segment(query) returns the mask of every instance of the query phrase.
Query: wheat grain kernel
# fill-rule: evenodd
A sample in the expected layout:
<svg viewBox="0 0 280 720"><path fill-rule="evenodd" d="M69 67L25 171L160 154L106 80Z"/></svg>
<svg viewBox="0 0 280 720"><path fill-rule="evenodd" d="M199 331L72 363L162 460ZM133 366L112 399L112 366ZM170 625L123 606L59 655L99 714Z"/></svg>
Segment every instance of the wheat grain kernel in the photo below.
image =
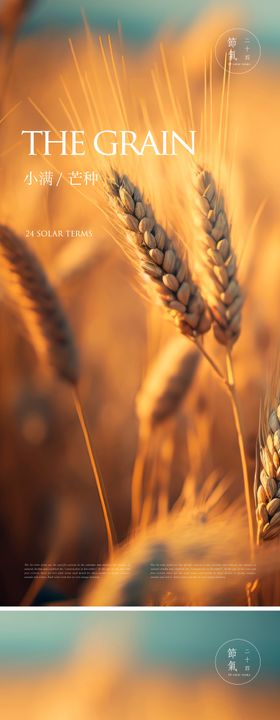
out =
<svg viewBox="0 0 280 720"><path fill-rule="evenodd" d="M236 271L236 258L234 255L230 255L228 259L225 261L225 265L227 272L229 278L232 278L234 275Z"/></svg>
<svg viewBox="0 0 280 720"><path fill-rule="evenodd" d="M270 432L267 436L266 440L266 444L268 448L271 455L273 456L274 449L273 438L272 434Z"/></svg>
<svg viewBox="0 0 280 720"><path fill-rule="evenodd" d="M199 206L199 208L203 215L208 216L209 209L209 205L208 200L204 197L202 196L198 196L197 198L197 202Z"/></svg>
<svg viewBox="0 0 280 720"><path fill-rule="evenodd" d="M153 248L155 249L151 249L149 253L150 256L154 261L157 265L162 265L163 260L164 256L162 251L157 248Z"/></svg>
<svg viewBox="0 0 280 720"><path fill-rule="evenodd" d="M175 310L180 313L185 313L185 305L177 301L173 300L170 303L170 308Z"/></svg>
<svg viewBox="0 0 280 720"><path fill-rule="evenodd" d="M171 290L174 292L176 292L179 286L178 280L177 280L175 276L171 274L165 274L162 279L164 284L165 285Z"/></svg>
<svg viewBox="0 0 280 720"><path fill-rule="evenodd" d="M156 241L154 236L151 232L147 231L145 231L144 234L144 241L147 246L151 249L155 249L156 247Z"/></svg>
<svg viewBox="0 0 280 720"><path fill-rule="evenodd" d="M224 261L225 260L226 260L228 256L230 250L230 246L228 241L226 238L222 238L217 244L217 248L221 254Z"/></svg>
<svg viewBox="0 0 280 720"><path fill-rule="evenodd" d="M154 219L152 218L148 218L146 215L139 223L139 231L144 234L146 231L150 231L153 229L154 225Z"/></svg>
<svg viewBox="0 0 280 720"><path fill-rule="evenodd" d="M278 454L275 450L273 453L273 463L277 471L278 467L279 469L280 462Z"/></svg>
<svg viewBox="0 0 280 720"><path fill-rule="evenodd" d="M176 262L176 257L174 252L170 249L165 252L165 258L164 256L163 266L164 270L168 273L172 273L174 271Z"/></svg>
<svg viewBox="0 0 280 720"><path fill-rule="evenodd" d="M212 225L209 219L203 215L202 216L201 221L201 225L205 232L209 234L210 235L212 231ZM216 244L215 242L215 246L216 248ZM213 241L214 243L214 240Z"/></svg>
<svg viewBox="0 0 280 720"><path fill-rule="evenodd" d="M214 266L213 269L214 273L218 280L221 284L224 289L228 288L229 281L227 272L224 266L218 267L220 266Z"/></svg>
<svg viewBox="0 0 280 720"><path fill-rule="evenodd" d="M137 201L135 205L135 214L138 220L140 220L144 218L145 216L145 209L142 202L138 201Z"/></svg>
<svg viewBox="0 0 280 720"><path fill-rule="evenodd" d="M133 195L135 203L136 202L142 202L142 195L139 189L140 188L135 187L134 190Z"/></svg>
<svg viewBox="0 0 280 720"><path fill-rule="evenodd" d="M122 180L122 185L128 193L132 196L135 194L136 189L133 184L129 179L127 175L123 175ZM118 183L118 180L117 181Z"/></svg>
<svg viewBox="0 0 280 720"><path fill-rule="evenodd" d="M184 318L190 326L191 328L195 329L197 325L199 316L199 313L195 312L193 313L184 313Z"/></svg>
<svg viewBox="0 0 280 720"><path fill-rule="evenodd" d="M227 328L227 322L224 316L224 309L221 313L220 311L220 308L216 305L218 304L211 304L211 311L215 319L220 326L225 329Z"/></svg>
<svg viewBox="0 0 280 720"><path fill-rule="evenodd" d="M268 420L269 426L272 432L275 433L280 427L280 426L277 415L275 411L272 411L270 415Z"/></svg>
<svg viewBox="0 0 280 720"><path fill-rule="evenodd" d="M162 270L159 266L154 264L155 263L150 263L146 261L147 262L143 262L142 266L144 271L148 274L155 278L161 278L162 276Z"/></svg>
<svg viewBox="0 0 280 720"><path fill-rule="evenodd" d="M263 485L259 485L257 492L258 505L259 504L268 502L267 501L267 496L264 488Z"/></svg>
<svg viewBox="0 0 280 720"><path fill-rule="evenodd" d="M238 296L240 297L236 297L232 304L227 308L226 312L226 316L229 321L233 319L236 314L241 308L243 304L243 300L242 296Z"/></svg>
<svg viewBox="0 0 280 720"><path fill-rule="evenodd" d="M124 187L121 187L119 193L121 201L126 210L131 213L134 213L135 205L134 201L132 197L127 191Z"/></svg>
<svg viewBox="0 0 280 720"><path fill-rule="evenodd" d="M135 216L128 214L126 214L121 217L121 218L125 225L128 229L134 232L138 232L139 228L139 226L137 218Z"/></svg>
<svg viewBox="0 0 280 720"><path fill-rule="evenodd" d="M270 521L270 526L272 526L280 524L280 510L273 515L273 516Z"/></svg>
<svg viewBox="0 0 280 720"><path fill-rule="evenodd" d="M239 295L240 291L240 289L237 283L233 280L231 280L229 284L227 289L223 292L222 292L220 297L221 297L222 302L226 305L231 305L231 304L235 298Z"/></svg>
<svg viewBox="0 0 280 720"><path fill-rule="evenodd" d="M262 531L263 537L266 537L268 533L268 532L270 529L270 523L266 523L263 528Z"/></svg>
<svg viewBox="0 0 280 720"><path fill-rule="evenodd" d="M215 226L212 231L212 236L216 241L217 242L222 239L227 230L227 222L225 218L225 216L223 212L219 212L217 219L215 223Z"/></svg>
<svg viewBox="0 0 280 720"><path fill-rule="evenodd" d="M267 513L271 516L272 516L279 510L280 506L280 499L275 497L266 505Z"/></svg>
<svg viewBox="0 0 280 720"><path fill-rule="evenodd" d="M166 242L166 237L165 233L163 229L160 225L156 224L155 227L155 235L157 246L160 250L164 250Z"/></svg>
<svg viewBox="0 0 280 720"><path fill-rule="evenodd" d="M209 233L205 233L205 236L203 236L202 241L203 245L208 249L208 248L214 251L216 251L217 247L217 245L215 241Z"/></svg>
<svg viewBox="0 0 280 720"><path fill-rule="evenodd" d="M268 507L265 503L261 503L258 507L258 513L259 519L263 521L264 524L268 522Z"/></svg>
<svg viewBox="0 0 280 720"><path fill-rule="evenodd" d="M215 208L213 208L209 210L208 215L208 219L211 224L211 235L213 230L213 225L214 225L216 220L216 216L217 216Z"/></svg>
<svg viewBox="0 0 280 720"><path fill-rule="evenodd" d="M214 181L210 182L203 194L204 198L205 196L210 204L213 199L216 191L216 190L214 182L212 182Z"/></svg>
<svg viewBox="0 0 280 720"><path fill-rule="evenodd" d="M186 276L186 269L184 264L182 263L180 263L180 265L176 273L176 276L178 280L179 284L182 284Z"/></svg>
<svg viewBox="0 0 280 720"><path fill-rule="evenodd" d="M187 282L183 282L181 286L179 288L177 292L177 297L180 302L186 306L187 306L190 296L190 287L188 283Z"/></svg>
<svg viewBox="0 0 280 720"><path fill-rule="evenodd" d="M237 335L239 334L241 326L241 314L239 311L231 321L228 327L232 334Z"/></svg>
<svg viewBox="0 0 280 720"><path fill-rule="evenodd" d="M223 264L223 259L220 253L216 250L209 248L207 251L207 255L211 262L213 264L217 266L222 266Z"/></svg>
<svg viewBox="0 0 280 720"><path fill-rule="evenodd" d="M274 433L273 440L274 446L278 453L280 452L280 428Z"/></svg>

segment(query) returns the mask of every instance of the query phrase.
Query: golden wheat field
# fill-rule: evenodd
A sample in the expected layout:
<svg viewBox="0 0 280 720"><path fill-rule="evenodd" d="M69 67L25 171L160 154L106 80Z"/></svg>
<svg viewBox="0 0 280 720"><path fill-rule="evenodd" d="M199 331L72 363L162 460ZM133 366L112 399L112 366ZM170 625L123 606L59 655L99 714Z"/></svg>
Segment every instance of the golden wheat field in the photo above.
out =
<svg viewBox="0 0 280 720"><path fill-rule="evenodd" d="M240 22L236 15L213 11L176 38L168 31L141 50L125 44L121 33L100 36L87 24L68 41L66 35L34 36L16 40L2 23L1 58L0 160L1 178L0 213L0 343L0 466L0 574L1 604L140 605L279 605L280 466L279 285L279 201L277 148L280 102L274 86L279 64L263 56L256 70L238 77L219 67L214 56L215 41L224 28ZM92 152L92 137L102 128L133 129L142 140L150 128L155 138L163 129L183 134L196 129L196 151L193 158L180 147L176 157L159 157L150 149L142 155L103 157ZM57 139L62 128L85 130L85 157L44 156L42 144L36 157L28 157L25 129L50 130ZM26 573L26 567L36 567L36 580Z"/></svg>

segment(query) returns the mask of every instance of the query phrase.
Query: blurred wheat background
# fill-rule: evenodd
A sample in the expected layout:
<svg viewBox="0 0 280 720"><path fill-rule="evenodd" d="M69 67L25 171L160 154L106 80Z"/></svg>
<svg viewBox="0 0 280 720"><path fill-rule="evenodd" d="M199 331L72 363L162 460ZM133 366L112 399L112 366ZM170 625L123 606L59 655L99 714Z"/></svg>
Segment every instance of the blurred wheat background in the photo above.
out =
<svg viewBox="0 0 280 720"><path fill-rule="evenodd" d="M188 363L184 387L168 376L167 397L164 388L165 373L195 351L189 340L180 337L158 307L147 301L136 271L122 252L123 239L109 212L102 180L93 187L71 188L65 178L70 171L107 173L109 164L88 153L85 158L28 158L21 129L84 128L89 142L98 129L132 127L139 131L190 127L192 117L202 155L206 150L210 98L213 112L212 142L207 159L216 151L224 74L212 55L215 42L223 30L243 23L243 18L230 5L226 10L208 9L177 34L169 28L140 46L124 40L120 26L109 38L87 23L72 30L70 45L65 30L16 35L22 23L21 2L9 17L3 0L1 8L1 81L3 89L0 114L1 222L23 238L28 230L91 230L94 238L27 238L28 245L34 249L60 297L72 326L80 357L80 394L107 492L119 545L131 538L116 556L132 564L132 576L124 589L120 580L86 586L78 580L60 580L46 585L40 601L99 604L247 604L243 578L232 583L152 583L146 578L150 561L185 562L197 556L208 562L249 562L249 555L240 460L229 399L204 358L196 355L192 372ZM58 544L61 562L94 563L107 560L107 541L103 518L70 391L39 362L6 299L1 280L0 427L1 476L0 481L0 584L2 605L19 604L28 586L23 578L24 562L43 562ZM253 487L260 401L267 382L266 366L279 340L279 224L278 139L279 99L275 90L280 58L265 51L256 70L231 80L227 124L227 155L223 158L222 177L232 223L239 277L245 297L241 334L234 348L235 373L242 412L245 446L251 491ZM196 236L192 221L190 161L182 151L177 158L156 158L150 153L142 158L117 159L117 172L124 172L145 192L160 222L173 237L181 236L192 268L198 274ZM144 490L141 532L131 533L132 480L140 472ZM64 175L59 187L23 182L30 171L36 176L47 170ZM205 342L221 366L224 361L223 349L210 337ZM34 29L37 7L24 8ZM271 545L260 565L270 571ZM280 603L275 588L269 602ZM254 18L246 18L252 31ZM178 372L182 381L184 364Z"/></svg>
<svg viewBox="0 0 280 720"><path fill-rule="evenodd" d="M175 717L181 720L191 713L201 720L244 718L259 720L267 713L277 716L278 698L279 656L277 642L278 612L199 612L188 612L80 612L2 612L0 627L1 648L0 653L0 708L7 720L13 720L18 717L45 720L52 717L85 720L96 716L102 720L140 718L147 720ZM250 683L241 687L224 682L215 671L215 656L220 644L236 637L244 637L255 644L260 654L262 663L259 675Z"/></svg>

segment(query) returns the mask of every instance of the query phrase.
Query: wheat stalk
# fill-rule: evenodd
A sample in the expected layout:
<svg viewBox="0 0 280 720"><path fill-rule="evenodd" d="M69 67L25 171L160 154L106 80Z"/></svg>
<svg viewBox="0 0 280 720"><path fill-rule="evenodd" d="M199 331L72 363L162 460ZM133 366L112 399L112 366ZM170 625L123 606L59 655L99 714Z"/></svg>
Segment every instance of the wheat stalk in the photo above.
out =
<svg viewBox="0 0 280 720"><path fill-rule="evenodd" d="M214 178L210 172L199 167L197 171L195 184L196 190L196 205L199 211L201 224L203 229L202 239L203 247L202 261L207 272L203 272L205 296L213 318L213 328L216 339L220 344L232 346L239 337L241 326L241 310L243 302L242 293L237 277L237 267L236 256L232 246L231 237L231 228L227 216L223 194L217 190Z"/></svg>
<svg viewBox="0 0 280 720"><path fill-rule="evenodd" d="M211 323L208 310L199 290L192 278L188 266L181 250L168 236L164 229L156 221L152 210L145 200L137 187L124 175L119 175L114 169L106 179L107 194L117 215L125 227L127 237L136 252L142 271L152 282L157 296L183 334L194 338L205 333L209 330Z"/></svg>
<svg viewBox="0 0 280 720"><path fill-rule="evenodd" d="M77 351L67 318L56 293L35 253L8 227L0 226L0 250L2 258L1 274L4 279L8 296L14 301L18 312L21 316L32 343L39 355L44 357L55 371L58 377L72 386L75 406L83 434L104 517L108 539L110 553L113 548L113 526L102 478L95 460L91 442L78 391L79 368Z"/></svg>

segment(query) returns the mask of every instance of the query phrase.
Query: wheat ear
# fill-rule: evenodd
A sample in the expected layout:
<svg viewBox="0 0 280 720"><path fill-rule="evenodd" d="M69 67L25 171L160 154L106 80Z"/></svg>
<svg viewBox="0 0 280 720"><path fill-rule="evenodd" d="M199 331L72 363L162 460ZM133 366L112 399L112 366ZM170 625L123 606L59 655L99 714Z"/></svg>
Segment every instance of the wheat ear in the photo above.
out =
<svg viewBox="0 0 280 720"><path fill-rule="evenodd" d="M223 511L219 513L219 503L216 512L210 501L205 504L197 498L195 508L192 503L190 508L185 507L179 511L172 511L166 518L158 520L127 541L116 556L119 563L129 569L127 576L114 573L114 567L109 565L107 574L97 583L90 582L84 600L83 605L102 606L129 606L162 605L164 596L169 593L170 598L167 604L186 605L207 605L224 603L226 593L227 599L236 590L245 599L243 580L238 574L229 575L227 583L215 582L206 575L198 581L188 576L188 572L177 575L178 567L186 568L189 563L196 565L198 561L204 565L213 566L218 562L222 566L228 566L239 558L242 563L248 556L248 544L246 536L246 523L240 501L230 505L222 504ZM171 602L174 593L175 601Z"/></svg>
<svg viewBox="0 0 280 720"><path fill-rule="evenodd" d="M199 166L196 170L195 181L196 195L196 206L199 212L199 222L203 231L201 235L202 247L201 259L204 266L203 281L205 296L213 318L213 329L217 341L226 347L226 356L227 382L233 410L243 474L244 490L247 511L249 532L252 558L254 555L254 531L251 500L250 485L238 399L235 382L232 355L232 347L238 338L241 330L241 310L243 303L242 293L237 277L237 263L231 240L231 228L226 211L223 193L217 189L215 181L211 172Z"/></svg>
<svg viewBox="0 0 280 720"><path fill-rule="evenodd" d="M273 408L264 410L264 416L262 420L262 430L259 440L259 456L256 471L255 488L256 511L258 527L258 543L264 540L268 540L276 537L280 537L280 398L273 403Z"/></svg>
<svg viewBox="0 0 280 720"><path fill-rule="evenodd" d="M174 416L184 398L191 387L201 356L198 350L181 341L178 337L167 345L156 357L138 394L136 400L137 412L141 426L146 427L148 432L163 422Z"/></svg>
<svg viewBox="0 0 280 720"><path fill-rule="evenodd" d="M243 302L242 293L237 277L237 263L231 240L231 229L226 212L223 194L217 190L214 178L210 172L199 167L196 176L196 202L200 215L200 221L204 232L202 236L203 249L202 260L207 271L203 276L206 280L204 288L205 296L213 318L213 329L217 341L224 345L232 345L237 339L240 333L241 325L241 310Z"/></svg>
<svg viewBox="0 0 280 720"><path fill-rule="evenodd" d="M143 482L151 436L155 446L157 428L163 423L174 416L185 396L190 388L198 366L201 356L197 349L190 346L180 337L176 337L157 355L137 396L136 405L139 422L139 434L138 447L132 475L132 491L131 495L132 513L132 528L135 529L138 525L141 512L141 496Z"/></svg>
<svg viewBox="0 0 280 720"><path fill-rule="evenodd" d="M83 434L94 478L97 488L103 512L108 538L108 545L111 553L113 546L113 527L102 478L97 467L78 391L79 368L77 351L67 318L56 293L35 253L11 230L4 226L0 226L0 249L2 257L1 274L4 280L8 296L15 302L17 310L21 316L32 343L39 355L44 357L55 371L58 377L71 385L73 392L75 406Z"/></svg>
<svg viewBox="0 0 280 720"><path fill-rule="evenodd" d="M145 200L137 187L124 175L119 175L116 171L112 171L110 176L106 177L106 185L108 196L119 218L125 226L127 238L136 251L142 271L152 282L158 298L165 307L182 333L193 338L205 333L209 330L211 323L207 307L196 284L192 278L181 248L170 239L165 231L156 221L152 210Z"/></svg>
<svg viewBox="0 0 280 720"><path fill-rule="evenodd" d="M17 310L21 316L27 331L38 354L45 357L48 363L60 378L74 385L78 382L79 374L78 355L71 330L66 315L54 290L41 264L35 255L22 239L6 226L0 226L0 248L2 259L1 275L6 283L8 297L15 301Z"/></svg>
<svg viewBox="0 0 280 720"><path fill-rule="evenodd" d="M133 530L137 527L141 513L141 498L143 482L149 456L149 449L152 445L153 455L158 451L158 443L163 444L163 439L157 436L157 431L163 423L174 417L191 387L201 356L198 350L187 343L180 336L169 342L156 357L136 398L136 405L139 422L139 435L138 448L132 476L131 504L132 510L132 524ZM168 506L168 463L165 463L166 477L165 500L165 506ZM150 496L154 488L150 487ZM146 498L146 505L150 499ZM142 518L145 513L143 508ZM150 468L150 476L153 474Z"/></svg>

